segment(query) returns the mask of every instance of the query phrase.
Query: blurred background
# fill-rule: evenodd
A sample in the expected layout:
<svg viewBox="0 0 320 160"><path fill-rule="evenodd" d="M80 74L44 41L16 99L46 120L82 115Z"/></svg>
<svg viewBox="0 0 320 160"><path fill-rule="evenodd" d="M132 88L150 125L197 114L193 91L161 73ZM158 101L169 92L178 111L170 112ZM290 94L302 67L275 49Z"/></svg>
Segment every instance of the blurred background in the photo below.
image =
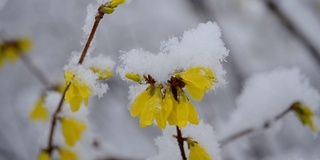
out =
<svg viewBox="0 0 320 160"><path fill-rule="evenodd" d="M179 0L133 0L130 4L119 6L112 15L106 15L101 22L96 34L96 46L92 54L96 56L100 53L110 56L116 63L120 54L119 50L128 51L135 48L142 48L151 52L158 52L161 41L173 36L182 36L183 31L196 27L198 23L210 21L216 22L220 26L224 42L230 53L224 66L227 72L228 85L206 95L203 101L196 104L200 117L207 123L213 126L216 132L222 129L229 116L236 107L235 102L237 97L241 92L244 82L250 75L263 71L268 71L278 67L298 67L310 80L315 89L320 90L320 0ZM33 52L27 55L31 60L45 75L53 83L63 81L63 67L68 61L73 51L81 51L82 47L80 42L84 41L82 27L84 25L87 12L87 5L97 1L63 0L0 0L0 36L2 40L15 38L28 35L33 41ZM28 119L29 111L44 88L40 81L34 77L22 61L12 64L7 63L0 71L0 160L29 160L37 158L39 147L34 129L35 124ZM106 95L100 99L94 97L90 99L90 119L96 127L96 132L103 137L103 141L109 144L110 151L105 156L124 157L131 159L144 159L157 155L157 148L153 140L162 133L157 127L139 128L139 119L130 117L128 109L128 86L132 84L121 80L116 73L108 82L110 89ZM271 160L298 159L315 160L320 158L320 138L312 134L308 129L304 128L293 114L289 114L267 130L250 135L229 143L221 148L223 159L228 160Z"/></svg>

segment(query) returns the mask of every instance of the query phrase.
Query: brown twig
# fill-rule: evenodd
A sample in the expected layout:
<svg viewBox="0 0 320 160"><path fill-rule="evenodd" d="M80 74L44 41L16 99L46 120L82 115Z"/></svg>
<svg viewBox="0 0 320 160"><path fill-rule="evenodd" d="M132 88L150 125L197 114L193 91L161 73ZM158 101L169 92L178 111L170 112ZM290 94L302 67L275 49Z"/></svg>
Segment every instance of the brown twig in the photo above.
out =
<svg viewBox="0 0 320 160"><path fill-rule="evenodd" d="M187 160L183 145L184 145L184 137L183 139L181 131L178 126L176 126L177 134L177 136L176 136L179 147L181 154L182 160Z"/></svg>
<svg viewBox="0 0 320 160"><path fill-rule="evenodd" d="M67 91L71 84L71 83L72 82L68 83L62 95L57 108L54 114L53 115L50 129L50 133L48 143L47 149L46 150L50 156L51 156L53 149L54 151L53 139L56 123L58 119L58 116L62 108L64 100L65 95ZM86 43L82 53L78 62L79 65L82 64L89 48L96 31L100 22L104 15L105 14L101 11L104 6L105 5L101 5L98 9L98 12L95 17L95 21L88 39Z"/></svg>
<svg viewBox="0 0 320 160"><path fill-rule="evenodd" d="M45 75L31 60L28 56L24 54L20 54L21 60L29 71L30 71L32 75L34 75L45 87L49 90L53 89L53 86L52 85L48 79Z"/></svg>
<svg viewBox="0 0 320 160"><path fill-rule="evenodd" d="M256 130L253 128L248 128L250 129L246 129L232 135L220 141L220 143L221 147L222 147L231 142L235 140L250 134L254 132ZM280 114L275 117L272 121L267 121L267 122L263 124L262 128L265 129L269 128L271 126L272 122L276 121L282 118L288 113L296 106L297 102L295 103L294 103L288 108Z"/></svg>
<svg viewBox="0 0 320 160"><path fill-rule="evenodd" d="M268 9L276 16L277 16L280 21L291 33L293 35L308 49L313 58L317 61L318 65L320 65L320 54L319 52L309 39L294 25L290 19L286 16L285 15L273 1L274 0L266 0L265 3Z"/></svg>

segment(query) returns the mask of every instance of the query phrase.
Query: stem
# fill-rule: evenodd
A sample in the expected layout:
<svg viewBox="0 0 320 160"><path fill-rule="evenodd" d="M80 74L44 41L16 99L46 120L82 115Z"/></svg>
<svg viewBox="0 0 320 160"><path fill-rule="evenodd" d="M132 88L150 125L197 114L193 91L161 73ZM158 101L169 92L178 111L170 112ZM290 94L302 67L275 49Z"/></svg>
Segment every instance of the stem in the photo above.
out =
<svg viewBox="0 0 320 160"><path fill-rule="evenodd" d="M177 138L176 136L177 140L178 144L179 144L179 148L181 153L182 160L187 160L184 149L183 144L184 146L184 137L183 139L181 131L178 126L176 126L177 134Z"/></svg>
<svg viewBox="0 0 320 160"><path fill-rule="evenodd" d="M316 61L319 66L320 64L320 54L319 52L309 39L298 29L290 19L286 16L285 15L275 3L273 0L266 0L265 3L268 9L276 16L277 16L281 23L305 46L309 51L311 55Z"/></svg>
<svg viewBox="0 0 320 160"><path fill-rule="evenodd" d="M90 34L88 39L86 43L80 58L78 62L78 64L82 64L85 57L92 41L95 34L96 30L97 29L101 19L102 19L104 15L105 14L101 11L104 6L105 5L101 5L98 9L98 12L96 16L95 17L95 21Z"/></svg>
<svg viewBox="0 0 320 160"><path fill-rule="evenodd" d="M232 135L228 137L221 141L220 142L221 147L222 147L227 144L237 139L245 136L250 134L256 130L253 128L248 128L250 129L246 129ZM268 121L263 124L263 129L266 129L270 127L272 122L275 121L276 121L282 118L294 108L297 103L298 102L294 103L288 108L280 114L275 117L273 121Z"/></svg>
<svg viewBox="0 0 320 160"><path fill-rule="evenodd" d="M63 104L65 96L65 95L71 84L71 83L72 82L68 83L62 95L57 108L55 112L52 117L51 127L50 128L50 132L47 149L46 150L50 156L55 148L53 144L53 140L56 123L58 119L58 116L61 111ZM79 65L83 63L85 57L92 41L98 26L101 19L103 18L104 14L101 10L104 6L105 5L101 5L98 9L98 12L95 17L95 21L88 39L83 50L78 63Z"/></svg>
<svg viewBox="0 0 320 160"><path fill-rule="evenodd" d="M31 60L27 55L21 54L20 55L21 59L24 64L26 67L31 73L33 75L49 90L53 88L53 87L45 75Z"/></svg>

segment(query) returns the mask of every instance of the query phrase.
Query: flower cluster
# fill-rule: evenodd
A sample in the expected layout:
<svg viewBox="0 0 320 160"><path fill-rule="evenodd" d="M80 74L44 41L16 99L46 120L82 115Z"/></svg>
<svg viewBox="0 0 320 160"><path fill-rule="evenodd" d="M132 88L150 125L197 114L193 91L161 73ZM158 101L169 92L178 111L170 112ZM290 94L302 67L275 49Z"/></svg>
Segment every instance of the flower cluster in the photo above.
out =
<svg viewBox="0 0 320 160"><path fill-rule="evenodd" d="M18 59L20 55L24 54L30 51L32 48L31 40L28 38L24 37L16 40L8 41L0 41L0 67L2 67L5 61L14 62Z"/></svg>
<svg viewBox="0 0 320 160"><path fill-rule="evenodd" d="M151 125L154 119L156 120L157 124L160 129L164 129L166 126L166 122L168 121L170 125L176 125L180 127L184 127L187 125L188 121L193 124L198 124L199 122L197 113L195 108L185 93L184 88L186 89L191 97L192 98L197 101L201 101L203 97L205 92L211 89L214 85L215 80L213 71L209 68L201 66L197 66L195 67L191 67L184 71L177 71L172 74L170 78L166 83L158 83L153 79L151 75L147 75L141 76L137 74L131 73L126 74L127 78L142 84L142 83L149 84L149 86L137 96L135 100L132 104L130 108L130 112L133 117L140 116L140 126L144 128L145 127Z"/></svg>
<svg viewBox="0 0 320 160"><path fill-rule="evenodd" d="M156 54L141 50L132 50L124 54L120 58L122 64L118 67L117 72L121 75L123 79L128 79L138 83L139 85L147 87L142 91L134 96L130 109L131 116L135 117L140 116L140 126L145 127L151 125L155 119L157 124L160 129L165 129L167 122L171 125L175 125L181 128L186 126L189 122L196 125L200 123L197 112L194 105L190 101L189 97L198 102L201 101L205 93L215 87L225 83L224 78L225 71L223 69L221 63L229 53L220 38L221 34L218 26L211 22L204 24L199 24L197 28L185 32L181 38L172 38L162 44L160 52ZM216 84L218 79L219 85Z"/></svg>

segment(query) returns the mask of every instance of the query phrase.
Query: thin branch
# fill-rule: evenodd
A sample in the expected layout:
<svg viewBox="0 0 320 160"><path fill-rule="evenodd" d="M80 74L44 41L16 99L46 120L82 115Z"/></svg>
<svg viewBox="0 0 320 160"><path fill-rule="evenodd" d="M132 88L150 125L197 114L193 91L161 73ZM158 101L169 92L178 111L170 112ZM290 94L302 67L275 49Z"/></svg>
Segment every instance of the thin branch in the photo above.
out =
<svg viewBox="0 0 320 160"><path fill-rule="evenodd" d="M222 147L227 144L235 140L250 134L254 132L256 130L253 128L248 128L250 129L246 129L232 135L226 138L221 141L220 142L221 147ZM274 122L282 118L288 113L295 107L297 103L292 104L289 108L288 108L280 114L275 117L272 121L268 121L263 124L262 128L265 129L269 128L271 126L272 122Z"/></svg>
<svg viewBox="0 0 320 160"><path fill-rule="evenodd" d="M52 84L50 82L43 72L34 64L28 56L23 54L19 54L20 58L21 56L21 61L23 62L26 67L31 73L33 75L49 90L53 88Z"/></svg>
<svg viewBox="0 0 320 160"><path fill-rule="evenodd" d="M318 64L319 66L320 64L320 53L312 43L292 22L279 8L273 1L274 0L266 0L265 3L268 9L276 16L277 16L280 21L296 38L300 40L300 41L309 51L312 56L316 61Z"/></svg>
<svg viewBox="0 0 320 160"><path fill-rule="evenodd" d="M183 145L184 145L184 137L183 139L181 131L178 126L176 126L177 134L177 136L176 136L179 147L181 154L182 160L187 160Z"/></svg>
<svg viewBox="0 0 320 160"><path fill-rule="evenodd" d="M48 143L47 149L46 150L51 157L51 155L52 153L55 147L54 148L53 142L54 132L56 127L56 123L58 119L58 116L62 108L65 96L66 93L71 84L71 83L72 82L68 83L62 95L57 108L54 114L53 115L50 129L50 133ZM98 12L95 17L95 21L88 39L82 53L78 63L79 65L82 64L89 48L96 31L98 27L100 20L103 18L104 14L101 10L104 6L105 5L101 5L98 9Z"/></svg>

